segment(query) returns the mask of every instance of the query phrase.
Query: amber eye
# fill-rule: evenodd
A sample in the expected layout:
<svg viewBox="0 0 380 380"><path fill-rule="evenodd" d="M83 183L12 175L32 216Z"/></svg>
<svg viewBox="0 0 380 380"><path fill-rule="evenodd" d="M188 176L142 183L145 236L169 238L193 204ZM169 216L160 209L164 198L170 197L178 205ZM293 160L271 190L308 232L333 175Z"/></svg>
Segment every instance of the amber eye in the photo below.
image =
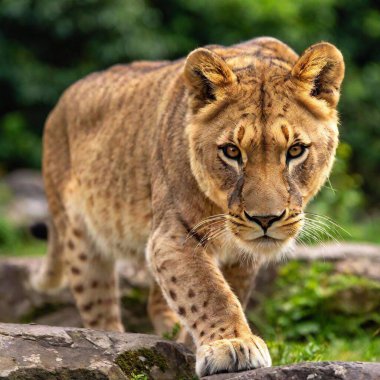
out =
<svg viewBox="0 0 380 380"><path fill-rule="evenodd" d="M288 160L300 157L304 152L305 150L305 146L298 144L292 146L288 149L287 156Z"/></svg>
<svg viewBox="0 0 380 380"><path fill-rule="evenodd" d="M231 159L237 160L240 158L241 154L239 148L232 144L229 144L222 147L223 152L225 156Z"/></svg>

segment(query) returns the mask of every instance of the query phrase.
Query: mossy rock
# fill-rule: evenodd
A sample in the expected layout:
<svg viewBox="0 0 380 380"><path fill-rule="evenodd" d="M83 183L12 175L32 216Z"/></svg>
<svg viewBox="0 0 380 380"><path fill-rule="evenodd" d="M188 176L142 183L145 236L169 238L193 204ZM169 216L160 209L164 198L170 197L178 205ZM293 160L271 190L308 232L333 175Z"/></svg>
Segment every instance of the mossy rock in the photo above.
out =
<svg viewBox="0 0 380 380"><path fill-rule="evenodd" d="M129 379L133 380L138 379L145 380L151 380L157 378L157 372L161 373L165 379L173 378L174 374L176 379L187 380L192 380L197 378L191 369L186 363L182 369L170 362L172 361L163 355L154 347L152 348L141 348L137 350L124 352L116 357L115 362Z"/></svg>
<svg viewBox="0 0 380 380"><path fill-rule="evenodd" d="M141 349L134 351L125 352L118 356L115 361L122 370L127 376L134 374L144 374L149 376L152 368L156 366L160 369L160 371L164 372L168 369L168 365L166 360L164 356L159 353L156 349L141 348Z"/></svg>

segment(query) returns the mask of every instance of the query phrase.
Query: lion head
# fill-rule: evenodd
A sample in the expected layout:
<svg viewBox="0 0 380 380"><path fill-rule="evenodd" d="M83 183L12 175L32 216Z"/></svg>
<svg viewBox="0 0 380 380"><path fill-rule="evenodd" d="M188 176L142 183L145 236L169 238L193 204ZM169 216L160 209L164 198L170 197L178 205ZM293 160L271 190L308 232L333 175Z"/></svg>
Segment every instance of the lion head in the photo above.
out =
<svg viewBox="0 0 380 380"><path fill-rule="evenodd" d="M184 76L189 94L189 109L187 131L192 172L202 190L228 217L224 219L229 235L245 252L256 252L273 253L281 251L296 239L304 224L304 208L329 176L338 142L338 118L336 108L339 98L339 93L344 74L344 64L342 55L338 49L329 43L324 42L312 45L299 58L288 46L269 38L268 46L261 40L255 48L239 45L232 49L214 48L200 48L189 54L185 65Z"/></svg>

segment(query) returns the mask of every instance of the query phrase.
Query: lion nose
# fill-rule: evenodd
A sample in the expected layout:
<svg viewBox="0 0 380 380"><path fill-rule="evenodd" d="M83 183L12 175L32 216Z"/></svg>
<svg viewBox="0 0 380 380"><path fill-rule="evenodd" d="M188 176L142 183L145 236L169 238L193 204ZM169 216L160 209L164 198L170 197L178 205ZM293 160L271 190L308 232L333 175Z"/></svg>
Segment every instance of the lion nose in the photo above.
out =
<svg viewBox="0 0 380 380"><path fill-rule="evenodd" d="M266 232L269 227L275 222L281 220L282 218L285 214L286 210L285 210L279 215L251 215L246 212L248 211L244 211L245 215L247 219L256 223Z"/></svg>

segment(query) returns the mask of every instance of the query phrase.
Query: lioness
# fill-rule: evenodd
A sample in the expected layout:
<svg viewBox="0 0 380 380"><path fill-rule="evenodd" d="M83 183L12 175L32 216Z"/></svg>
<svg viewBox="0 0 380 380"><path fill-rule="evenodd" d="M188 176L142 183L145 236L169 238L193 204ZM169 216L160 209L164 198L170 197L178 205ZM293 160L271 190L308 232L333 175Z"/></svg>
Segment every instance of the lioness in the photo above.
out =
<svg viewBox="0 0 380 380"><path fill-rule="evenodd" d="M323 42L311 46L300 57L285 44L275 39L264 37L229 47L215 45L193 50L187 58L171 62L140 62L112 67L108 70L90 75L70 87L64 94L47 120L44 136L43 172L51 216L48 256L34 285L44 289L56 288L67 277L85 326L98 329L122 331L114 263L117 258L128 256L145 257L154 279L150 296L148 310L158 335L168 331L179 321L190 334L196 347L196 369L199 376L226 371L236 371L272 365L270 355L263 340L252 333L243 312L249 292L252 277L262 262L273 259L289 249L303 226L303 209L320 188L330 173L338 140L336 108L344 72L343 56L333 45Z"/></svg>

